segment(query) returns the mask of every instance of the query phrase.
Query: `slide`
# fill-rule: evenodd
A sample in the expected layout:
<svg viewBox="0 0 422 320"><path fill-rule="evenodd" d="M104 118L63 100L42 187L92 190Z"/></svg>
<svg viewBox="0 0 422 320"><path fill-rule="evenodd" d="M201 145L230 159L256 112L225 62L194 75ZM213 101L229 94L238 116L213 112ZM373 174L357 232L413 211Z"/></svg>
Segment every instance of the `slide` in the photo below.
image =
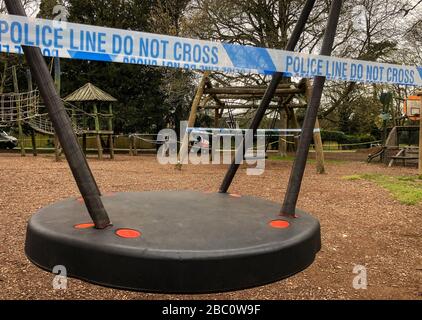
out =
<svg viewBox="0 0 422 320"><path fill-rule="evenodd" d="M381 157L384 153L387 147L383 146L375 149L374 150L371 154L368 155L367 162L369 163L374 159L377 157Z"/></svg>

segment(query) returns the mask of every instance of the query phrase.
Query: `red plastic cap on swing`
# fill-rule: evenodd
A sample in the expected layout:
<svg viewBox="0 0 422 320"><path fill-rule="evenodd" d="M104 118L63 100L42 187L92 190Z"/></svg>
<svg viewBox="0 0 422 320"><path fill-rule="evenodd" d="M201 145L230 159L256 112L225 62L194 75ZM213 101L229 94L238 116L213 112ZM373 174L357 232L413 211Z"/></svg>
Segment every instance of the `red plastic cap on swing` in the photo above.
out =
<svg viewBox="0 0 422 320"><path fill-rule="evenodd" d="M269 223L269 225L273 228L280 229L284 229L289 227L290 225L291 224L287 221L283 220L274 220Z"/></svg>
<svg viewBox="0 0 422 320"><path fill-rule="evenodd" d="M86 229L90 228L95 227L95 224L93 223L82 223L80 224L74 225L74 228L77 229Z"/></svg>
<svg viewBox="0 0 422 320"><path fill-rule="evenodd" d="M119 229L115 232L119 237L124 238L137 238L141 236L141 234L139 231L132 229Z"/></svg>

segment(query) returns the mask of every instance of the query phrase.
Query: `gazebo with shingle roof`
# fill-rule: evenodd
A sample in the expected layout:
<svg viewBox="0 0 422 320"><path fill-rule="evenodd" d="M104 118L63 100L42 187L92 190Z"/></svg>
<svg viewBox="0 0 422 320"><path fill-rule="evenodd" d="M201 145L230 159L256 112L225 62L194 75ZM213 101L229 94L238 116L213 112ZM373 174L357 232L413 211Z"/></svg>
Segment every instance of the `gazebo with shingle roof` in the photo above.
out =
<svg viewBox="0 0 422 320"><path fill-rule="evenodd" d="M87 135L96 135L98 154L99 159L103 159L103 146L101 136L104 135L108 137L108 149L110 154L110 158L114 159L113 134L113 114L112 103L118 101L114 97L91 83L86 83L86 84L64 98L64 101L81 104L84 111L85 112L82 119L83 148L86 154L86 144ZM108 107L107 111L100 109L104 103L108 103ZM93 123L89 123L89 117L93 118ZM103 119L107 120L105 124L101 123ZM87 103L90 103L91 108L87 107ZM90 124L94 126L94 128L89 128Z"/></svg>
<svg viewBox="0 0 422 320"><path fill-rule="evenodd" d="M117 99L116 99L106 92L97 87L91 83L86 83L86 84L72 93L67 96L64 100L68 102L83 102L92 101L113 102L117 102Z"/></svg>

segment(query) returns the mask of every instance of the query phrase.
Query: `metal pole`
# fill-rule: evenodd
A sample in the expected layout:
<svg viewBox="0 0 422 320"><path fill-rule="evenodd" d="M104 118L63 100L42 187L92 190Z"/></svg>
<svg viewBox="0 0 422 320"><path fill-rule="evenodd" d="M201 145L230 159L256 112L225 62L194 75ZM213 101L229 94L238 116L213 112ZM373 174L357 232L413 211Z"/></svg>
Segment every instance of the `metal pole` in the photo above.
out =
<svg viewBox="0 0 422 320"><path fill-rule="evenodd" d="M58 58L53 58L54 72L54 82L58 96L61 97L61 68L60 59ZM59 139L56 132L55 132L54 137L54 141L55 157L55 161L58 162L60 161L61 155Z"/></svg>
<svg viewBox="0 0 422 320"><path fill-rule="evenodd" d="M421 179L422 175L422 111L422 98L421 96L421 101L419 115L419 126L420 124L419 131L419 146L418 163L418 173Z"/></svg>
<svg viewBox="0 0 422 320"><path fill-rule="evenodd" d="M294 216L301 185L307 160L309 149L317 116L321 98L325 82L325 77L317 76L314 80L314 84L312 94L309 105L307 109L302 128L301 136L296 156L291 173L283 205L281 210L281 214ZM342 5L342 0L333 0L330 12L321 50L321 55L330 56L332 51L337 27Z"/></svg>
<svg viewBox="0 0 422 320"><path fill-rule="evenodd" d="M277 72L273 76L269 85L258 108L250 127L255 133L259 126L280 82L283 77L283 73ZM315 4L315 0L307 0L287 45L286 48L287 51L293 51L297 44L303 31L310 14ZM219 193L226 193L230 186L240 164L235 160L239 159L239 152L243 153L242 159L244 158L245 150L242 142L236 152L236 153L220 187Z"/></svg>
<svg viewBox="0 0 422 320"><path fill-rule="evenodd" d="M89 213L94 223L96 228L102 229L110 225L110 221L100 197L100 192L93 177L87 162L79 145L68 115L60 98L56 91L54 83L44 59L39 48L35 48L23 46L23 50L33 76L39 88L41 95L48 110L49 115L64 151L71 170L84 200ZM14 15L27 16L21 1L11 0L5 0L6 6L9 13Z"/></svg>

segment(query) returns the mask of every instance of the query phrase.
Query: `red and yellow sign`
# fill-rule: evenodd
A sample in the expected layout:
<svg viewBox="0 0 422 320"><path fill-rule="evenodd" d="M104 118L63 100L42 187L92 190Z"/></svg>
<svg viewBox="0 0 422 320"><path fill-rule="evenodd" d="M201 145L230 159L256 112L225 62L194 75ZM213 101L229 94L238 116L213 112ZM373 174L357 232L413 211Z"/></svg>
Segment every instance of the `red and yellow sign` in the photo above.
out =
<svg viewBox="0 0 422 320"><path fill-rule="evenodd" d="M422 107L422 96L409 96L405 102L404 105L404 111L410 120L417 121L420 119L420 114Z"/></svg>

